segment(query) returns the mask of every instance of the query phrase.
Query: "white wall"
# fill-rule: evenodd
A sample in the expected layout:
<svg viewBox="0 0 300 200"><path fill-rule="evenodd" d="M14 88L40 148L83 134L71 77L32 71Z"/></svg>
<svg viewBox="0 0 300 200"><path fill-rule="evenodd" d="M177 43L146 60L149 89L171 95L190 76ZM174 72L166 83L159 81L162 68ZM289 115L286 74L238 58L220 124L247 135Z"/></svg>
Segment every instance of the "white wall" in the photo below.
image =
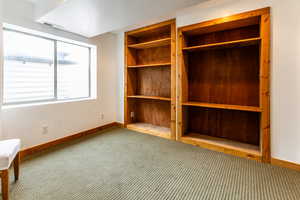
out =
<svg viewBox="0 0 300 200"><path fill-rule="evenodd" d="M2 108L2 129L4 138L21 138L23 144L23 148L29 147L43 143L75 133L93 128L116 121L117 91L116 93L117 83L116 77L117 75L116 67L111 67L117 59L108 59L114 56L116 47L113 45L116 40L114 34L108 34L91 41L83 37L54 29L46 26L40 25L32 21L33 17L32 6L21 1L10 0L5 3L4 22L13 24L53 34L67 38L79 41L94 43L98 46L97 91L98 95L98 99L73 102L52 104L33 106ZM48 133L44 135L42 133L42 126L48 126ZM101 118L101 114L104 114L104 119ZM0 30L1 35L2 29Z"/></svg>
<svg viewBox="0 0 300 200"><path fill-rule="evenodd" d="M116 118L117 118L117 122L124 123L124 40L124 32L118 32L120 33L116 33L117 37L117 45L116 54L118 59L117 68L118 73L117 76L117 83L118 84L117 93L118 97L117 95L118 100Z"/></svg>
<svg viewBox="0 0 300 200"><path fill-rule="evenodd" d="M2 68L3 61L2 54L3 56L2 49L2 24L3 16L2 18L3 8L3 2L4 1L0 0L0 80L4 80L3 79L2 76L2 72L3 66ZM2 133L2 119L1 121L2 115L1 107L2 105L2 90L0 90L0 141L3 138ZM1 87L1 81L0 82L0 89Z"/></svg>
<svg viewBox="0 0 300 200"><path fill-rule="evenodd" d="M214 0L186 9L182 10L177 13L177 24L179 27L229 15L260 8L271 6L272 45L271 55L272 59L271 68L271 145L272 157L296 163L300 163L300 88L300 28L299 15L300 5L299 0L288 0L284 1L280 0ZM122 94L121 99L123 99L123 81L124 66L119 66L119 93ZM124 111L123 104L120 104L117 115L117 120L123 120ZM121 54L123 47L117 50L120 63L124 58ZM123 41L120 41L120 45L123 45ZM122 31L119 35L123 35Z"/></svg>

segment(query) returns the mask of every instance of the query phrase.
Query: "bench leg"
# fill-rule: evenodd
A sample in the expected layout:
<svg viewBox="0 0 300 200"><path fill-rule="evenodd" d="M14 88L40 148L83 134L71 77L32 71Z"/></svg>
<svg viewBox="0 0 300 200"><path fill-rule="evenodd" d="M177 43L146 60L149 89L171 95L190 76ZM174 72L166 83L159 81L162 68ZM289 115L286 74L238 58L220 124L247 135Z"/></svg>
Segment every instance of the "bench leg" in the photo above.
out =
<svg viewBox="0 0 300 200"><path fill-rule="evenodd" d="M16 182L19 178L19 173L20 159L20 153L18 153L15 158L14 161L13 166L14 164L14 170L15 180Z"/></svg>
<svg viewBox="0 0 300 200"><path fill-rule="evenodd" d="M9 178L8 169L6 170L2 170L1 172L1 176L2 192L2 196L3 200L8 200L9 197L8 196L9 191L8 193Z"/></svg>

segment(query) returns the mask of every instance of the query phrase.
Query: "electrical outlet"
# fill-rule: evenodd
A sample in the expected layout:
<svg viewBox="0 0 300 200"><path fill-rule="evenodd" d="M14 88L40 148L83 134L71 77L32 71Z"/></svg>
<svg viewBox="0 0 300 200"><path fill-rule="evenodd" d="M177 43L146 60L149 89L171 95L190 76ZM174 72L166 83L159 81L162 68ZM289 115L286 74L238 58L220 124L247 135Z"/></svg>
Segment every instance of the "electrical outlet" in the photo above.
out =
<svg viewBox="0 0 300 200"><path fill-rule="evenodd" d="M48 134L48 126L43 126L42 129L42 133L43 135Z"/></svg>

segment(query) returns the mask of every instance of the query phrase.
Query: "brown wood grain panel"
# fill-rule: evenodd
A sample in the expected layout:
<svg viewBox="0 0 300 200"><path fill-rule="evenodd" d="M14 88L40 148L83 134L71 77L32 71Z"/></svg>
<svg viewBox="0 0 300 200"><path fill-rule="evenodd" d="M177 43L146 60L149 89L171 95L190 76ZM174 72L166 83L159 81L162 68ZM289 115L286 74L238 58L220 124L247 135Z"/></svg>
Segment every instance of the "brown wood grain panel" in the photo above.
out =
<svg viewBox="0 0 300 200"><path fill-rule="evenodd" d="M145 49L149 48L160 47L170 45L171 41L171 38L164 38L162 39L149 41L149 42L140 43L136 44L128 45L128 47L136 49Z"/></svg>
<svg viewBox="0 0 300 200"><path fill-rule="evenodd" d="M171 74L170 67L166 68L167 67L156 67L154 68L142 68L137 70L136 75L137 82L136 95L153 96L167 97L171 98Z"/></svg>
<svg viewBox="0 0 300 200"><path fill-rule="evenodd" d="M127 32L126 34L130 36L137 37L143 37L145 35L150 35L155 32L165 32L165 29L172 24L175 24L176 22L175 18L170 20L166 21L155 24L150 25L133 30ZM162 30L164 31L161 31Z"/></svg>
<svg viewBox="0 0 300 200"><path fill-rule="evenodd" d="M246 106L233 105L225 104L215 104L211 103L193 102L183 102L182 105L187 106L195 106L207 108L217 108L221 109L236 110L244 111L257 112L262 112L262 109L260 107Z"/></svg>
<svg viewBox="0 0 300 200"><path fill-rule="evenodd" d="M170 84L171 94L171 123L170 127L171 131L171 138L172 140L176 140L176 106L177 100L176 91L177 87L176 80L176 66L177 68L176 61L176 54L177 50L176 41L177 41L176 34L176 24L175 22L171 24L171 50L170 54L171 58L171 80Z"/></svg>
<svg viewBox="0 0 300 200"><path fill-rule="evenodd" d="M235 48L189 53L188 57L189 61L188 81L189 83L189 101L195 101L212 103L225 104L251 106L259 106L259 46L248 46L250 47Z"/></svg>
<svg viewBox="0 0 300 200"><path fill-rule="evenodd" d="M151 99L156 100L167 101L171 101L171 98L162 97L156 96L149 96L137 95L133 95L131 96L126 96L129 98L144 99Z"/></svg>
<svg viewBox="0 0 300 200"><path fill-rule="evenodd" d="M188 52L200 51L204 51L218 49L232 48L236 47L240 47L256 45L260 44L261 38L249 38L251 39L238 40L234 40L225 42L208 44L196 46L188 47L183 48L183 51Z"/></svg>
<svg viewBox="0 0 300 200"><path fill-rule="evenodd" d="M209 109L194 107L188 107L188 132L197 133L210 136L224 138L245 143L259 146L259 132L260 120L259 113L240 111L227 110L219 109Z"/></svg>
<svg viewBox="0 0 300 200"><path fill-rule="evenodd" d="M271 158L271 164L274 165L287 168L298 171L300 172L300 165L299 163L295 163L287 161L274 158Z"/></svg>
<svg viewBox="0 0 300 200"><path fill-rule="evenodd" d="M271 162L271 143L270 136L271 138L270 127L270 71L270 33L270 13L268 12L261 16L261 37L262 39L260 53L260 106L263 110L261 120L261 142L262 140L261 146L263 157L263 162Z"/></svg>
<svg viewBox="0 0 300 200"><path fill-rule="evenodd" d="M137 68L152 67L170 67L171 63L159 63L157 64L152 64L138 65L128 66L128 68Z"/></svg>
<svg viewBox="0 0 300 200"><path fill-rule="evenodd" d="M129 113L133 112L134 113L131 117L131 123L148 123L153 125L166 127L170 128L171 117L170 112L171 107L170 106L170 102L164 101L155 100L135 99L130 99L129 101L131 105L129 109Z"/></svg>
<svg viewBox="0 0 300 200"><path fill-rule="evenodd" d="M127 66L131 66L136 64L135 61L130 61L129 54L130 54L128 46L129 40L130 40L128 35L126 32L124 35L124 108L124 125L126 126L129 122L130 119L128 113L128 106L127 95L133 92L128 92L128 87L131 87L128 80L128 71L129 71ZM136 90L131 90L134 91Z"/></svg>
<svg viewBox="0 0 300 200"><path fill-rule="evenodd" d="M9 198L9 171L7 168L6 170L2 170L0 171L1 179L1 184L2 196L2 200L8 200Z"/></svg>
<svg viewBox="0 0 300 200"><path fill-rule="evenodd" d="M259 24L255 24L257 25L253 25L245 27L241 27L229 30L216 32L208 33L200 35L195 35L188 37L188 46L196 46L201 45L214 43L218 43L236 40L241 40L246 39L259 37L260 33L259 30L260 32Z"/></svg>
<svg viewBox="0 0 300 200"><path fill-rule="evenodd" d="M242 13L225 17L220 18L207 21L196 24L189 25L184 27L182 27L179 29L189 35L196 35L213 32L224 30L234 29L235 28L244 26L248 26L256 24L258 24L260 19L258 18L262 15L267 14L270 12L270 7L266 7L266 8L259 9Z"/></svg>
<svg viewBox="0 0 300 200"><path fill-rule="evenodd" d="M160 47L144 49L135 50L136 52L135 61L136 59L136 65L155 64L163 63L167 63L171 62L171 57L170 50L171 52L170 46L162 46L164 47Z"/></svg>
<svg viewBox="0 0 300 200"><path fill-rule="evenodd" d="M137 34L136 33L133 37L136 39L135 43L142 43L151 41L156 40L167 38L170 38L171 36L170 26L168 25L161 27L157 29L151 30Z"/></svg>
<svg viewBox="0 0 300 200"><path fill-rule="evenodd" d="M126 75L127 73L126 79L127 83L126 86L127 84L126 91L127 93L124 94L129 95L135 95L137 90L137 70L132 70L124 69L127 71Z"/></svg>

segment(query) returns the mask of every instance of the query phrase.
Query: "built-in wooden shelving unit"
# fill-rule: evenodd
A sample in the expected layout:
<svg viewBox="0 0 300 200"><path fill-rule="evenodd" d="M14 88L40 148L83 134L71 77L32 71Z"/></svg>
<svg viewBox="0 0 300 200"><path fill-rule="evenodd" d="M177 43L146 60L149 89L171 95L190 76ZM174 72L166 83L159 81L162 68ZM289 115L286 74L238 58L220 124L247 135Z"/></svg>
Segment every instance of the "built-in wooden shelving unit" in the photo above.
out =
<svg viewBox="0 0 300 200"><path fill-rule="evenodd" d="M168 21L131 31L125 33L125 122L125 126L129 129L170 139L176 139L176 89L175 85L176 73L176 29L175 20Z"/></svg>
<svg viewBox="0 0 300 200"><path fill-rule="evenodd" d="M178 32L179 58L179 81L180 85L178 115L178 140L210 149L265 162L270 162L270 120L269 89L269 72L270 20L269 7L228 17L205 22L180 28Z"/></svg>

